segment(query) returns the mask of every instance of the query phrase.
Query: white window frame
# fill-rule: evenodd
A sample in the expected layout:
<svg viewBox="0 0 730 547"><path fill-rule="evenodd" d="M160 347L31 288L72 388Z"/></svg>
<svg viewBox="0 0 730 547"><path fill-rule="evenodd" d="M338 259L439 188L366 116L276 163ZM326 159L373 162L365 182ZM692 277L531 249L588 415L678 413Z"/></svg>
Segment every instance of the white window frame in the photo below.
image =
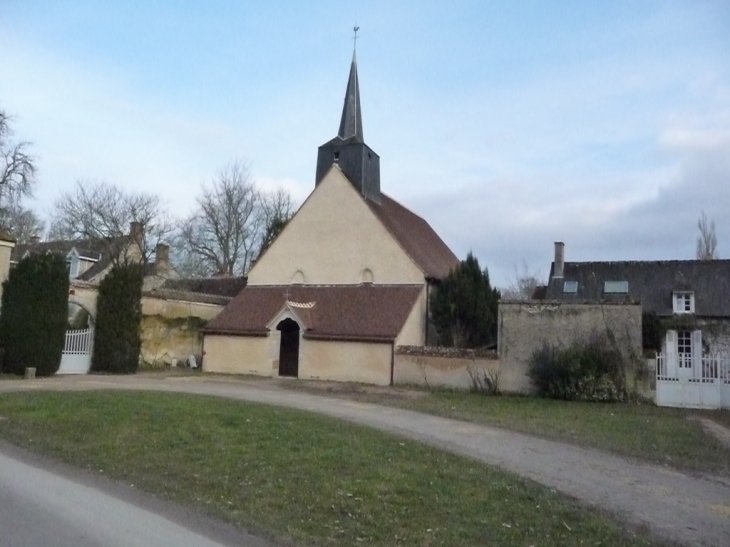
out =
<svg viewBox="0 0 730 547"><path fill-rule="evenodd" d="M629 288L628 281L604 281L604 294L628 294Z"/></svg>
<svg viewBox="0 0 730 547"><path fill-rule="evenodd" d="M563 286L563 293L566 294L577 294L578 288L578 281L574 281L568 280L569 281L564 281Z"/></svg>
<svg viewBox="0 0 730 547"><path fill-rule="evenodd" d="M695 299L694 292L688 291L678 291L673 293L673 314L695 314Z"/></svg>

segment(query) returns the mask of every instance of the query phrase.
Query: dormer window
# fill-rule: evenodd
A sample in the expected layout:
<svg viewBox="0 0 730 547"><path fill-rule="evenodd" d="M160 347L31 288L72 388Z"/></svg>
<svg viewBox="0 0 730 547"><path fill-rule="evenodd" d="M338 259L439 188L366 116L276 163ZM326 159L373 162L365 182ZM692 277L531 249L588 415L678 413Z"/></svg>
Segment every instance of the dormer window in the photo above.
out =
<svg viewBox="0 0 730 547"><path fill-rule="evenodd" d="M604 284L604 294L628 294L628 281L606 281Z"/></svg>
<svg viewBox="0 0 730 547"><path fill-rule="evenodd" d="M693 292L675 292L673 295L673 312L676 314L690 314L695 313L695 301Z"/></svg>
<svg viewBox="0 0 730 547"><path fill-rule="evenodd" d="M334 161L337 162L338 162L340 154L340 152L339 151L335 151L334 154Z"/></svg>
<svg viewBox="0 0 730 547"><path fill-rule="evenodd" d="M578 282L576 281L564 281L563 288L563 293L568 294L576 294L578 289Z"/></svg>

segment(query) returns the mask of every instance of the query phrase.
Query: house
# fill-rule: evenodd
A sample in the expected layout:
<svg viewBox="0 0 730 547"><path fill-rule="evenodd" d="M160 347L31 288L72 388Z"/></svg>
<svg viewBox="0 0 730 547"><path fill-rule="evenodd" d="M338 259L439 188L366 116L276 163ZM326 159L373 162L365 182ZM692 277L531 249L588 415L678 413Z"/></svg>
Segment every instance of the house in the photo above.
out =
<svg viewBox="0 0 730 547"><path fill-rule="evenodd" d="M555 256L545 294L547 300L580 301L612 301L628 299L640 302L644 314L655 313L667 328L666 337L662 353L676 354L685 359L690 355L699 356L703 354L730 353L730 260L670 260L650 261L564 262L564 244L558 241L555 245Z"/></svg>
<svg viewBox="0 0 730 547"><path fill-rule="evenodd" d="M3 231L0 230L0 298L2 295L2 283L7 279L11 265L11 257L16 245L15 239L11 236Z"/></svg>
<svg viewBox="0 0 730 547"><path fill-rule="evenodd" d="M205 329L203 367L206 371L363 382L386 385L392 382L394 355L396 345L424 346L429 329L428 298L431 290L459 261L426 221L381 191L379 157L364 141L356 57L353 55L338 135L319 147L314 189L275 241L249 270L247 285Z"/></svg>
<svg viewBox="0 0 730 547"><path fill-rule="evenodd" d="M730 405L730 260L669 260L647 261L581 262L565 262L565 244L556 241L554 260L551 267L549 282L545 290L545 299L555 301L596 302L637 301L641 303L646 325L650 313L657 317L664 333L657 361L657 403L670 405L712 408Z"/></svg>
<svg viewBox="0 0 730 547"><path fill-rule="evenodd" d="M16 245L10 257L10 268L26 256L37 253L57 253L65 256L70 281L80 281L97 285L111 267L114 260L123 255L141 262L144 233L142 226L138 223L132 221L128 235L115 238L95 239L54 240L41 242L37 237L31 239L30 243ZM156 246L155 262L148 262L144 267L144 290L150 290L160 286L168 279L180 277L169 264L169 247L161 243Z"/></svg>

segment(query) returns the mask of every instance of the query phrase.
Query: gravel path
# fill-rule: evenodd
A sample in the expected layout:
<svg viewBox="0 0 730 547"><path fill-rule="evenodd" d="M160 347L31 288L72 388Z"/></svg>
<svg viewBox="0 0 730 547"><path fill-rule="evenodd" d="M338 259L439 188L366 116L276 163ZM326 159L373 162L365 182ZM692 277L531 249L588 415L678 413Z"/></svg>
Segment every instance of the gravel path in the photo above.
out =
<svg viewBox="0 0 730 547"><path fill-rule="evenodd" d="M609 511L627 522L648 526L655 534L687 545L730 546L730 481L719 477L691 476L661 467L641 464L608 454L494 428L397 409L280 389L258 382L224 381L202 377L176 377L166 378L139 375L126 377L85 376L56 378L28 381L0 381L0 391L31 389L87 390L92 389L128 389L194 393L296 408L346 420L407 437L497 466L561 491L586 503Z"/></svg>

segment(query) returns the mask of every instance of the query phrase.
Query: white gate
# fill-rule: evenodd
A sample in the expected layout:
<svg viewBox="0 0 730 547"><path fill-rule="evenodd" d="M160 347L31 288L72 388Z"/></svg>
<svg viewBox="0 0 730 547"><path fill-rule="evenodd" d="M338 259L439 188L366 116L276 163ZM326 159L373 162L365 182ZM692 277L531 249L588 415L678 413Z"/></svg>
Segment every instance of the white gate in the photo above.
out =
<svg viewBox="0 0 730 547"><path fill-rule="evenodd" d="M659 353L656 360L657 367L656 376L656 402L658 406L664 406L707 409L730 408L730 356L716 356L703 355L697 358L688 355L674 354L665 355Z"/></svg>
<svg viewBox="0 0 730 547"><path fill-rule="evenodd" d="M89 372L91 363L91 357L93 345L93 328L76 330L68 330L66 333L65 344L59 369L57 374L85 374Z"/></svg>

